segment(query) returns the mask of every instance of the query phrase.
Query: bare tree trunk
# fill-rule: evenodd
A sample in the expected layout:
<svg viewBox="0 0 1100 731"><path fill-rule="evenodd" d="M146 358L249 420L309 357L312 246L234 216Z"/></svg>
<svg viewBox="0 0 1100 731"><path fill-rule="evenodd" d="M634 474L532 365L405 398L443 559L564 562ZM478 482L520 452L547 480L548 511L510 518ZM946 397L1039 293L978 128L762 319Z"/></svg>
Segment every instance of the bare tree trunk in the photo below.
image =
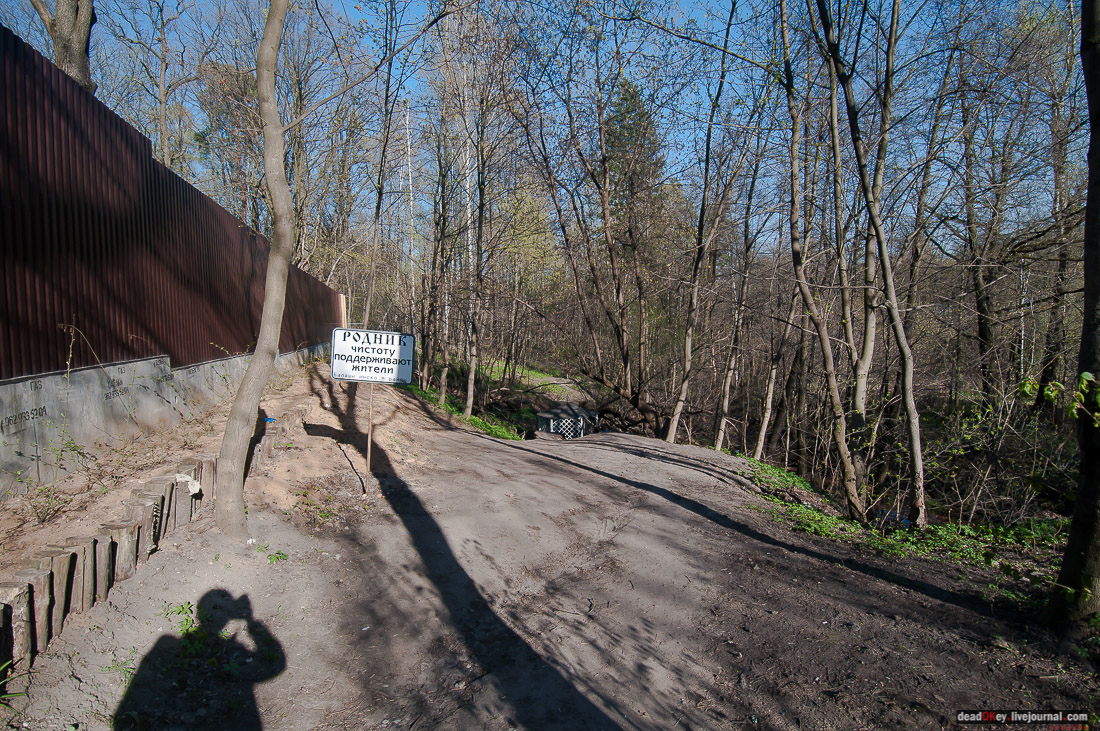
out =
<svg viewBox="0 0 1100 731"><path fill-rule="evenodd" d="M257 94L263 127L265 176L272 205L273 231L266 275L265 294L257 345L230 412L219 456L216 491L215 518L218 528L231 537L241 539L247 537L243 492L245 463L261 397L273 367L278 348L290 260L294 248L293 201L284 166L285 154L284 127L276 104L275 72L289 0L271 0L257 56Z"/></svg>
<svg viewBox="0 0 1100 731"><path fill-rule="evenodd" d="M363 329L370 328L371 311L376 285L377 260L380 254L381 240L381 215L387 174L388 154L396 97L392 89L394 54L397 44L397 21L395 3L391 0L387 5L383 44L383 51L390 58L385 66L383 93L382 125L375 179L375 201L371 225L370 260L366 301L363 312Z"/></svg>
<svg viewBox="0 0 1100 731"><path fill-rule="evenodd" d="M792 404L796 399L796 395L803 371L804 344L806 339L804 330L800 335L799 344L791 364L784 384L783 393L777 412L774 425L765 450L761 455L761 460L774 452L783 433L789 431L790 420L789 415L792 411Z"/></svg>
<svg viewBox="0 0 1100 731"><path fill-rule="evenodd" d="M160 162L168 168L172 164L169 150L169 142L167 101L168 93L167 89L168 53L168 35L163 16L163 6L161 6L161 18L160 39L161 49L159 54L157 116L160 156Z"/></svg>
<svg viewBox="0 0 1100 731"><path fill-rule="evenodd" d="M969 257L968 268L974 294L979 368L983 401L988 404L994 399L993 350L994 335L992 305L988 295L986 270L989 265L985 259L986 248L980 243L977 207L976 155L974 149L974 129L970 104L964 101L961 108L963 128L963 175L965 224L967 248Z"/></svg>
<svg viewBox="0 0 1100 731"><path fill-rule="evenodd" d="M522 281L522 273L517 260L512 273L513 278L512 299L510 310L508 337L508 347L501 378L502 382L515 381L516 377L518 339L517 333L519 310L519 298ZM508 376L510 369L512 374L510 378Z"/></svg>
<svg viewBox="0 0 1100 731"><path fill-rule="evenodd" d="M802 109L795 97L794 76L790 56L790 46L786 0L780 0L780 19L783 44L783 85L786 93L788 110L791 120L789 148L790 235L793 266L798 287L807 314L814 326L819 341L833 418L833 439L841 464L846 502L850 516L861 522L866 523L865 507L857 483L857 477L848 442L847 421L839 390L831 341L827 326L809 285L804 267L804 255L801 226L801 186L800 157L802 118Z"/></svg>
<svg viewBox="0 0 1100 731"><path fill-rule="evenodd" d="M436 354L440 352L443 358L443 376L440 383L441 393L445 392L447 371L449 364L448 337L449 310L448 257L446 246L449 227L449 178L444 147L443 130L445 116L441 111L440 130L435 140L435 151L437 170L433 207L433 232L430 269L427 273L428 280L423 288L425 300L425 354L422 365L422 387L427 389L430 385Z"/></svg>
<svg viewBox="0 0 1100 731"><path fill-rule="evenodd" d="M480 352L480 331L479 320L481 316L481 306L480 297L472 303L472 309L469 314L470 319L468 341L468 367L466 393L463 415L464 420L471 418L476 390L476 378L479 366Z"/></svg>
<svg viewBox="0 0 1100 731"><path fill-rule="evenodd" d="M768 425L771 418L772 406L775 385L786 342L793 324L798 299L796 293L792 293L791 302L787 317L785 321L783 333L773 356L765 391L764 408L755 446L753 456L756 460L762 458Z"/></svg>
<svg viewBox="0 0 1100 731"><path fill-rule="evenodd" d="M1100 421L1096 417L1100 412L1100 305L1100 0L1082 0L1081 56L1089 110L1090 138L1088 153L1088 177L1084 240L1084 307L1078 370L1084 389L1082 406L1077 420L1080 463L1077 493L1069 535L1058 579L1048 606L1049 617L1055 623L1075 632L1083 629L1089 616L1100 609Z"/></svg>
<svg viewBox="0 0 1100 731"><path fill-rule="evenodd" d="M763 159L762 148L764 136L758 135L752 174L749 183L743 227L743 235L744 243L741 274L738 281L736 299L734 305L731 344L725 367L720 403L715 411L715 450L721 450L724 444L727 426L727 419L731 398L731 391L737 370L746 305L748 277L752 256L759 230L750 235L750 224L761 163ZM746 398L746 410L748 405Z"/></svg>
<svg viewBox="0 0 1100 731"><path fill-rule="evenodd" d="M1045 391L1050 384L1057 381L1065 342L1065 331L1063 325L1068 270L1067 211L1067 201L1065 169L1069 136L1063 108L1065 92L1054 99L1050 124L1051 148L1051 171L1053 179L1053 199L1052 214L1055 220L1056 239L1055 243L1058 255L1054 296L1050 305L1050 312L1035 403L1036 408L1045 402Z"/></svg>
<svg viewBox="0 0 1100 731"><path fill-rule="evenodd" d="M439 405L444 406L446 402L450 364L451 360L450 351L450 315L449 292L445 283L444 298L444 303L442 311L443 322L442 327L441 352L443 363L440 377L439 390Z"/></svg>
<svg viewBox="0 0 1100 731"><path fill-rule="evenodd" d="M44 0L31 0L52 41L55 63L60 69L88 91L94 94L97 88L90 71L90 38L91 28L97 20L92 0L57 0L53 14Z"/></svg>
<svg viewBox="0 0 1100 731"><path fill-rule="evenodd" d="M736 358L738 351L736 343L732 341L724 369L724 376L721 390L722 396L720 403L716 411L716 433L714 445L715 450L723 449L726 436L727 422L731 397L731 391L736 365Z"/></svg>
<svg viewBox="0 0 1100 731"><path fill-rule="evenodd" d="M851 291L848 268L847 235L843 209L844 205L842 155L839 129L837 76L834 64L827 63L829 74L829 111L828 120L832 158L832 182L834 245L837 258L844 337L853 372L853 381L850 392L852 425L853 457L859 484L866 484L868 444L867 401L869 378L874 354L878 320L879 294L876 284L876 250L869 235L865 236L862 284L863 320L862 342L856 342Z"/></svg>
<svg viewBox="0 0 1100 731"><path fill-rule="evenodd" d="M880 217L877 191L868 169L865 149L858 118L858 108L852 88L851 73L840 55L840 49L830 15L829 4L823 0L817 0L819 14L825 34L829 55L844 93L849 127L860 176L861 187L877 245L879 262L886 292L886 302L895 341L899 349L902 365L902 388L907 418L910 459L910 521L917 527L924 527L927 521L925 512L923 458L918 410L915 401L913 356L903 324L895 288L891 257L887 248L886 234ZM880 166L885 157L893 92L894 57L896 51L900 0L894 0L892 7L882 99L882 124L878 153Z"/></svg>
<svg viewBox="0 0 1100 731"><path fill-rule="evenodd" d="M723 215L730 188L728 184L724 187L717 208L713 213L711 235L705 235L708 214L712 213L709 209L711 155L714 124L719 108L726 77L728 44L736 5L732 0L724 38L717 89L712 100L705 137L703 175L703 188L700 202L695 241L695 254L693 258L690 285L691 289L687 317L687 326L684 339L683 374L665 439L669 443L675 443L679 422L687 399L693 364L693 341L695 328L697 324L702 267Z"/></svg>
<svg viewBox="0 0 1100 731"><path fill-rule="evenodd" d="M929 238L927 229L929 204L928 198L932 181L932 168L937 155L936 150L940 137L939 132L943 122L943 111L949 96L948 87L955 56L954 51L947 58L936 99L931 127L927 139L927 152L923 161L914 214L914 230L912 236L913 245L909 266L909 277L903 323L908 333L909 321L918 304L918 291L917 282L920 264Z"/></svg>

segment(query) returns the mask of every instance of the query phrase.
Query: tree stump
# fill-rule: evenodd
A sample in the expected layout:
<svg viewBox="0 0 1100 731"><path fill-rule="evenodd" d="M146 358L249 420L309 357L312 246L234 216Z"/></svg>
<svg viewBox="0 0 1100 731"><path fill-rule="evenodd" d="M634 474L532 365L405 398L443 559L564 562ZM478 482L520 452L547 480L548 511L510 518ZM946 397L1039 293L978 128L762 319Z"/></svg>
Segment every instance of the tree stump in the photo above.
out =
<svg viewBox="0 0 1100 731"><path fill-rule="evenodd" d="M189 471L185 470L176 474L174 494L176 503L175 510L177 517L177 523L183 524L190 522L199 505L192 488L201 488L200 484L193 473L199 468L195 467Z"/></svg>
<svg viewBox="0 0 1100 731"><path fill-rule="evenodd" d="M129 518L140 524L137 541L136 558L138 563L144 563L148 556L157 549L157 526L160 509L160 496L152 496L139 490L133 490L130 498L122 503L127 507Z"/></svg>
<svg viewBox="0 0 1100 731"><path fill-rule="evenodd" d="M176 527L177 521L177 513L175 499L176 481L174 477L164 476L153 478L145 482L145 492L150 495L158 495L160 499L161 509L158 540Z"/></svg>
<svg viewBox="0 0 1100 731"><path fill-rule="evenodd" d="M199 504L201 507L201 501L204 497L212 500L216 499L216 487L217 457L208 457L201 458L199 474L195 476L199 479L202 492L202 497L199 498Z"/></svg>

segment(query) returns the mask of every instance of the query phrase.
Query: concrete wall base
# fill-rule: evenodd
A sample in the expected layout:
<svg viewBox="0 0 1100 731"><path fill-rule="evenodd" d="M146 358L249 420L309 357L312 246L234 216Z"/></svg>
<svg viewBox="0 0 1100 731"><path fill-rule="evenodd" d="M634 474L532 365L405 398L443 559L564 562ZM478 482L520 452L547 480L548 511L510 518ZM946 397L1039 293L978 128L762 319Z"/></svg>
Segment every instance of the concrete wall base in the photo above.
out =
<svg viewBox="0 0 1100 731"><path fill-rule="evenodd" d="M95 456L125 440L173 426L183 420L194 418L235 394L252 355L242 355L174 369L166 356L0 382L0 499L27 492L88 464ZM276 369L288 369L327 355L328 343L278 356Z"/></svg>

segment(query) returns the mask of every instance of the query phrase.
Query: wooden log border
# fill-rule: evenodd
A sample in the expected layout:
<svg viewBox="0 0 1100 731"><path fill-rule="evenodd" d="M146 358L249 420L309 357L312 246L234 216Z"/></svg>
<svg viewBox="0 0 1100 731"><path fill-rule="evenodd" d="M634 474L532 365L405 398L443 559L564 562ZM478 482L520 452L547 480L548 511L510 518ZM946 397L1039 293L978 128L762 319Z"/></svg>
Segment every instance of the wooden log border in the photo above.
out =
<svg viewBox="0 0 1100 731"><path fill-rule="evenodd" d="M8 686L8 677L17 676L21 686L26 680L25 672L32 667L36 656L46 650L51 640L62 632L67 614L84 612L106 599L113 585L134 575L158 548L161 540L175 529L195 520L205 499L213 496L217 465L217 456L203 456L179 465L173 473L143 481L123 504L124 513L102 523L100 532L94 535L69 537L34 554L28 567L17 571L10 577L0 577L0 666L10 662L7 673L0 677L0 690L15 690Z"/></svg>

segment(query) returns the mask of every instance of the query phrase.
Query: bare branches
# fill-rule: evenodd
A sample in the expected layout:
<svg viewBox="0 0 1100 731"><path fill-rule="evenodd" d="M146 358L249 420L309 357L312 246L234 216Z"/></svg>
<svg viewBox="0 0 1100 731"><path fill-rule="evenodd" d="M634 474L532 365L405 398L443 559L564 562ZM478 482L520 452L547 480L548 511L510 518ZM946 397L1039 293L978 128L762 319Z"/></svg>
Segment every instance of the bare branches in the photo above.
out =
<svg viewBox="0 0 1100 731"><path fill-rule="evenodd" d="M391 53L379 60L369 72L347 83L329 95L308 107L294 120L282 127L285 132L299 125L310 115L329 102L343 95L357 86L372 78L387 64L417 42L436 25L445 18L455 13L459 12L476 4L479 0L472 0L462 5L449 7L436 15L411 38Z"/></svg>

